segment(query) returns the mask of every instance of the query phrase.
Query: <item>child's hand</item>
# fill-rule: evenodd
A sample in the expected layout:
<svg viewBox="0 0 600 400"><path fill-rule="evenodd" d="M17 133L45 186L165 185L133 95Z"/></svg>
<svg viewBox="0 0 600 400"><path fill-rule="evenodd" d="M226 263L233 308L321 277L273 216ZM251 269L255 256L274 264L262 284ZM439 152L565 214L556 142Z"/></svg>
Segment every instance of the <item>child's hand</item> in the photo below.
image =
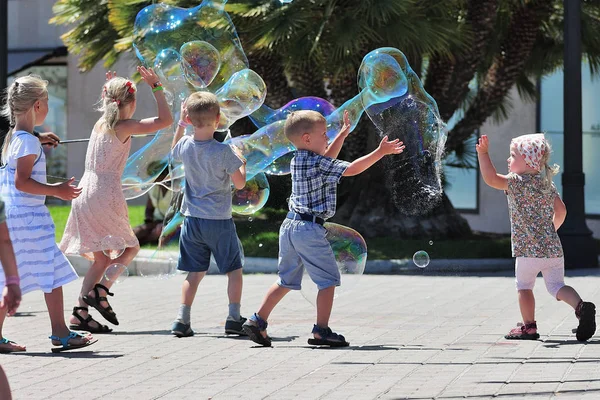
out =
<svg viewBox="0 0 600 400"><path fill-rule="evenodd" d="M343 120L343 125L340 131L340 134L347 136L350 132L350 128L351 126L349 118L349 114L347 110L344 111Z"/></svg>
<svg viewBox="0 0 600 400"><path fill-rule="evenodd" d="M5 286L2 294L2 298L0 302L0 309L6 309L9 315L14 315L19 307L21 300L21 291L19 285L13 284Z"/></svg>
<svg viewBox="0 0 600 400"><path fill-rule="evenodd" d="M57 189L57 194L54 196L66 201L72 200L78 197L83 189L77 187L71 183L73 183L75 179L74 176L67 181L56 185Z"/></svg>
<svg viewBox="0 0 600 400"><path fill-rule="evenodd" d="M377 150L383 155L398 154L402 153L405 148L402 142L397 139L390 141L389 142L387 134L382 140L379 145Z"/></svg>
<svg viewBox="0 0 600 400"><path fill-rule="evenodd" d="M478 143L476 145L476 150L478 154L486 154L488 153L489 145L489 141L487 135L483 135L478 139Z"/></svg>
<svg viewBox="0 0 600 400"><path fill-rule="evenodd" d="M160 82L159 78L153 70L152 68L147 68L143 66L139 66L138 65L137 70L140 74L141 78L152 88L154 87L154 84Z"/></svg>
<svg viewBox="0 0 600 400"><path fill-rule="evenodd" d="M106 80L107 82L116 77L117 77L116 71L109 71L107 72L106 73Z"/></svg>
<svg viewBox="0 0 600 400"><path fill-rule="evenodd" d="M44 145L53 146L51 147L56 148L60 142L60 139L55 133L51 132L47 132L43 133L38 133L38 138L41 144Z"/></svg>
<svg viewBox="0 0 600 400"><path fill-rule="evenodd" d="M185 100L181 102L180 113L179 119L184 122L188 124L187 120L188 114L186 105L187 99L185 99Z"/></svg>

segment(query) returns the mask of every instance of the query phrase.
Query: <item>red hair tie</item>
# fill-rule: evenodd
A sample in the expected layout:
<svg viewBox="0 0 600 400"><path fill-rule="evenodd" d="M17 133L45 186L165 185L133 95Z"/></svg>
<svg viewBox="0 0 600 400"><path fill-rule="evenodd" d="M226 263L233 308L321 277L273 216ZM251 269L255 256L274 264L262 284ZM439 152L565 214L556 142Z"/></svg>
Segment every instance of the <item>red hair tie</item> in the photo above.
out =
<svg viewBox="0 0 600 400"><path fill-rule="evenodd" d="M120 105L121 101L116 99L117 98L113 98L113 101L117 103L118 107Z"/></svg>
<svg viewBox="0 0 600 400"><path fill-rule="evenodd" d="M136 90L132 87L132 83L131 81L127 81L126 83L126 87L128 87L128 93L134 93L135 91Z"/></svg>

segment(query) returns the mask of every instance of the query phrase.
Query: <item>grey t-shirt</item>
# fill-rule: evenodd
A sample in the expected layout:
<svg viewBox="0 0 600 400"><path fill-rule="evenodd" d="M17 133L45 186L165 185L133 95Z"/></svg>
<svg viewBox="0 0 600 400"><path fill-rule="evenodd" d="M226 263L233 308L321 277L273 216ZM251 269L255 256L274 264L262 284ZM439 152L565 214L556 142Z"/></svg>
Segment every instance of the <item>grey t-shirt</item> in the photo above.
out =
<svg viewBox="0 0 600 400"><path fill-rule="evenodd" d="M221 143L213 139L205 141L196 141L190 136L184 136L172 150L173 159L183 163L186 183L184 198L181 208L182 215L215 220L232 218L232 196L230 175L234 173L243 163L232 150L229 145Z"/></svg>

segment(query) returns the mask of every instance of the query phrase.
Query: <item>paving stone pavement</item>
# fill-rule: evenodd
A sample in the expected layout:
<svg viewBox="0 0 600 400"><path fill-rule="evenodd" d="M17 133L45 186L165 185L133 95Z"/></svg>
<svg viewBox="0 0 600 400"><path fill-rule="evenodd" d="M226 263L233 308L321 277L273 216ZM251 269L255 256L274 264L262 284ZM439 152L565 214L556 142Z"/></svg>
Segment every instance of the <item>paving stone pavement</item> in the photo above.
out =
<svg viewBox="0 0 600 400"><path fill-rule="evenodd" d="M201 284L192 312L192 325L197 333L194 337L179 339L170 335L170 326L178 308L182 275L166 280L132 277L114 287L115 297L110 300L121 322L114 333L95 336L100 340L88 349L58 354L50 353L49 321L41 292L25 295L17 317L9 318L5 325L5 336L28 346L28 352L0 356L0 363L7 372L15 399L285 399L350 399L555 398L600 398L600 334L585 344L578 343L571 331L577 324L570 306L550 298L540 277L535 288L540 341L506 341L502 336L520 320L513 278L507 275L467 276L425 276L419 270L414 276L364 275L354 290L336 299L330 326L346 336L352 346L342 349L313 349L306 342L313 324L315 309L298 293L289 293L271 316L269 332L274 338L273 348L259 348L247 339L225 336L223 331L227 309L225 276L207 276ZM275 275L245 275L242 314L249 315L256 309ZM568 281L587 299L600 304L600 274L595 271L569 271ZM65 286L65 309L69 310L79 288L80 281Z"/></svg>

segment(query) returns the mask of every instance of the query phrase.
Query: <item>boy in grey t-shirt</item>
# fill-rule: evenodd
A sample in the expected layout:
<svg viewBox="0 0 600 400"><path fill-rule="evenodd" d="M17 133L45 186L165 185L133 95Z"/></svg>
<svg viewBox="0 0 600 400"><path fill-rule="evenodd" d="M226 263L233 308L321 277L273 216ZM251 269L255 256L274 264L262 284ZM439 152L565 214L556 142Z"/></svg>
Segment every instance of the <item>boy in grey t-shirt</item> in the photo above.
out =
<svg viewBox="0 0 600 400"><path fill-rule="evenodd" d="M216 96L207 92L197 92L188 97L181 107L181 117L173 141L172 156L174 160L183 162L186 184L181 211L185 218L180 237L180 254L177 270L189 272L182 288L181 305L177 319L173 322L172 333L179 337L193 336L194 332L191 328L190 317L191 307L199 284L209 267L211 253L215 259L220 271L228 276L229 315L225 325L225 332L229 334L245 335L241 325L247 320L240 315L240 306L242 286L242 268L239 245L235 225L232 218L231 195L231 182L238 189L243 189L246 179L245 160L236 154L229 145L220 143L213 138L214 132L219 123L220 109ZM194 136L182 136L188 124L194 125Z"/></svg>

